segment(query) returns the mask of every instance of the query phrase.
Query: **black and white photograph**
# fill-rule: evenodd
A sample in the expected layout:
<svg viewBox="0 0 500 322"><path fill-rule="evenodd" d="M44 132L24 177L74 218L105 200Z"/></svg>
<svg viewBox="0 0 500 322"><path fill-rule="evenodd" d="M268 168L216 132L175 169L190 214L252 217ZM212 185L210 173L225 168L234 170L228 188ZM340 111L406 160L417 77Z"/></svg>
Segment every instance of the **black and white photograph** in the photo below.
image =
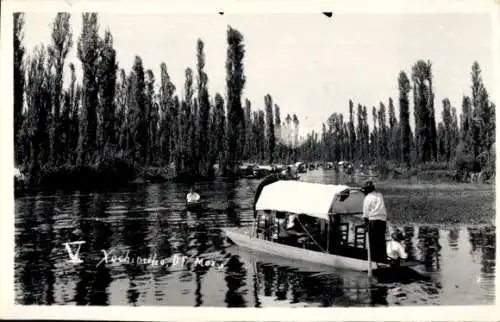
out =
<svg viewBox="0 0 500 322"><path fill-rule="evenodd" d="M2 33L2 57L7 49L10 68L3 70L13 85L1 91L13 96L3 104L13 129L6 128L3 135L8 144L3 156L9 176L4 186L11 189L12 206L1 215L12 218L1 232L13 235L12 266L13 305L24 307L40 306L165 307L198 308L340 308L473 306L487 310L496 303L496 123L494 29L495 10L390 12L321 11L309 12L236 13L216 7L207 12L114 12L108 3L107 10L82 10L84 4L40 10L26 5L22 11L9 6L2 16L12 21L11 29Z"/></svg>

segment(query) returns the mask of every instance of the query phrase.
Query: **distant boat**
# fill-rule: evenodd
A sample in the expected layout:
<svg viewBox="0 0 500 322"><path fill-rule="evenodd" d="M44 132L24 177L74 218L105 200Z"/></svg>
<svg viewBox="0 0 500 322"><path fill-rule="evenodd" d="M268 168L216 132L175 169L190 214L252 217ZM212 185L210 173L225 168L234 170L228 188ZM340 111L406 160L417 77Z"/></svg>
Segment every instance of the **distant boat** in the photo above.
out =
<svg viewBox="0 0 500 322"><path fill-rule="evenodd" d="M301 162L297 162L293 165L297 168L298 173L306 173L307 171L307 167L305 163Z"/></svg>

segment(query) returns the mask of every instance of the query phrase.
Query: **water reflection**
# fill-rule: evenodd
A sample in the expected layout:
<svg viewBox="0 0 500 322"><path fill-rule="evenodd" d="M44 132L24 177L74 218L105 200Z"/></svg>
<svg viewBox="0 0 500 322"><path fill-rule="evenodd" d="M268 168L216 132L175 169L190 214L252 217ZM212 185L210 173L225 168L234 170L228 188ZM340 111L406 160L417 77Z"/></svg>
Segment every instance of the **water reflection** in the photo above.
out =
<svg viewBox="0 0 500 322"><path fill-rule="evenodd" d="M225 302L227 305L227 307L245 307L246 301L244 298L247 292L243 289L246 285L245 280L246 272L247 272L242 262L240 261L238 256L234 256L227 262L226 267L225 278L227 289L225 297Z"/></svg>
<svg viewBox="0 0 500 322"><path fill-rule="evenodd" d="M16 280L20 281L23 303L28 304L44 304L49 305L54 303L54 298L55 270L54 263L51 259L55 241L54 230L54 224L55 210L54 200L46 201L39 197L31 199L28 203L28 207L23 208L23 214L26 219L23 223L16 223L16 245L22 245L22 251L16 250L16 262L21 263L20 269L16 269Z"/></svg>
<svg viewBox="0 0 500 322"><path fill-rule="evenodd" d="M448 238L448 242L450 249L455 250L455 251L458 250L458 244L459 236L460 232L458 228L451 228L449 229Z"/></svg>
<svg viewBox="0 0 500 322"><path fill-rule="evenodd" d="M438 271L440 267L440 254L441 246L439 243L439 231L437 227L427 226L419 226L418 233L418 237L419 241L418 246L419 251L422 253L422 260L424 263L427 271Z"/></svg>
<svg viewBox="0 0 500 322"><path fill-rule="evenodd" d="M272 256L244 255L226 247L220 226L249 226L252 219L251 204L258 181L247 180L235 181L219 181L199 184L208 208L200 212L191 212L184 209L184 199L187 186L177 183L135 186L115 192L95 193L82 191L71 194L43 194L16 199L16 243L15 272L16 302L24 304L130 305L180 305L191 306L264 307L280 305L289 306L385 306L390 305L490 303L494 300L494 292L496 239L494 226L479 227L456 225L445 228L429 224L403 223L389 223L389 233L399 228L405 233L405 246L411 260L423 261L422 272L428 275L428 280L413 278L388 282L381 279L371 286L363 273L342 272L282 261ZM118 255L128 253L130 258L171 258L180 255L228 262L222 269L199 265L157 266L128 263L96 265L103 256L102 250L113 251ZM80 253L83 263L77 265L71 264L63 243L84 240ZM340 178L324 176L322 170L306 174L311 181L333 183Z"/></svg>
<svg viewBox="0 0 500 322"><path fill-rule="evenodd" d="M415 228L416 227L407 225L403 229L404 234L405 238L404 242L405 246L405 250L408 255L408 259L411 260L416 260L416 249L415 251L413 240L415 236Z"/></svg>
<svg viewBox="0 0 500 322"><path fill-rule="evenodd" d="M483 227L468 227L469 239L471 246L471 254L474 258L478 256L480 257L480 262L481 266L480 273L478 280L482 288L486 293L487 299L493 301L495 297L495 288L494 283L496 262L495 258L496 254L496 243L495 226L487 226Z"/></svg>

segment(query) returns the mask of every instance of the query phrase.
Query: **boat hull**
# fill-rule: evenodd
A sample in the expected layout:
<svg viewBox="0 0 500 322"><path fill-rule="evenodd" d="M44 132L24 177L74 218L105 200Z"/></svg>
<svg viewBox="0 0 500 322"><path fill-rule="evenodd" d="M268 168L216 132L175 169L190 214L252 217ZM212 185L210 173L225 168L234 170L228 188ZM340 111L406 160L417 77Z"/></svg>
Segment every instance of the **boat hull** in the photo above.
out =
<svg viewBox="0 0 500 322"><path fill-rule="evenodd" d="M199 201L197 202L190 202L186 203L186 210L195 212L203 210L203 202Z"/></svg>
<svg viewBox="0 0 500 322"><path fill-rule="evenodd" d="M297 260L315 263L332 267L361 271L368 271L368 262L364 260L319 252L291 246L268 241L251 236L249 232L246 233L236 228L222 228L224 232L229 239L238 246L244 248L266 253L281 257L290 258ZM381 263L376 263L372 262L371 265L373 270L387 266L387 264Z"/></svg>

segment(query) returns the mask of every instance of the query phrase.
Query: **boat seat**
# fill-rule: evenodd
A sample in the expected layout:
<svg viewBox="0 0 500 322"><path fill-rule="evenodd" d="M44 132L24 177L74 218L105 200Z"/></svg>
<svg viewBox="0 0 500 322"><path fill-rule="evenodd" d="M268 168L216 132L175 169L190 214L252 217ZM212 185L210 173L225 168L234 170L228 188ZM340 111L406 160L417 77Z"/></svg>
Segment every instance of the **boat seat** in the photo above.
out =
<svg viewBox="0 0 500 322"><path fill-rule="evenodd" d="M345 246L349 245L348 244L349 228L349 223L341 223L340 225L339 223L340 240L339 238L340 245Z"/></svg>
<svg viewBox="0 0 500 322"><path fill-rule="evenodd" d="M355 228L355 236L354 247L364 249L366 246L366 239L365 226L363 225L356 225Z"/></svg>
<svg viewBox="0 0 500 322"><path fill-rule="evenodd" d="M301 246L302 248L306 248L306 246L308 238L306 237L301 237L297 239L297 244Z"/></svg>

